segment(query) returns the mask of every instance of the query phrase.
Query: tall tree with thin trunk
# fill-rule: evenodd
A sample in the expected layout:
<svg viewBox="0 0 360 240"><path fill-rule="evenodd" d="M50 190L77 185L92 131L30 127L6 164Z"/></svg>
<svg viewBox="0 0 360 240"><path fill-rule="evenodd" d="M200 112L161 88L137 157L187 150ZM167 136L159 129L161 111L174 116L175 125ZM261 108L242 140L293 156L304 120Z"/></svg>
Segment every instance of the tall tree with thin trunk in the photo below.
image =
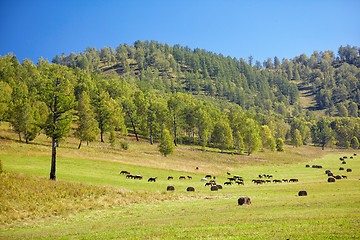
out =
<svg viewBox="0 0 360 240"><path fill-rule="evenodd" d="M233 140L232 131L229 123L227 118L225 117L221 119L220 120L220 121L215 124L213 134L213 138L215 143L218 143L221 147L221 153L223 153L224 148L229 148L233 146Z"/></svg>
<svg viewBox="0 0 360 240"><path fill-rule="evenodd" d="M168 101L168 107L169 111L172 116L172 120L174 133L174 143L176 147L177 145L177 138L178 116L180 111L182 107L182 103L183 103L180 93L176 93L172 95Z"/></svg>
<svg viewBox="0 0 360 240"><path fill-rule="evenodd" d="M248 118L247 120L246 118L245 124L246 126L243 133L243 138L244 144L248 154L249 155L258 149L261 145L261 140L259 127L257 122L254 120L250 118Z"/></svg>
<svg viewBox="0 0 360 240"><path fill-rule="evenodd" d="M90 99L86 92L82 92L80 96L78 102L77 111L78 120L77 118L78 127L77 127L75 132L75 136L80 139L80 142L78 148L79 150L83 141L90 142L95 140L97 135L100 131L98 127L98 122L95 120L93 111L92 111L90 103Z"/></svg>
<svg viewBox="0 0 360 240"><path fill-rule="evenodd" d="M70 126L72 121L71 111L74 107L75 103L75 98L73 92L73 83L75 78L72 72L65 67L54 64L43 63L41 67L43 75L44 85L43 83L42 96L43 100L46 104L50 112L44 127L47 136L52 138L52 153L50 177L51 180L56 180L56 151L59 141L64 138L71 128Z"/></svg>

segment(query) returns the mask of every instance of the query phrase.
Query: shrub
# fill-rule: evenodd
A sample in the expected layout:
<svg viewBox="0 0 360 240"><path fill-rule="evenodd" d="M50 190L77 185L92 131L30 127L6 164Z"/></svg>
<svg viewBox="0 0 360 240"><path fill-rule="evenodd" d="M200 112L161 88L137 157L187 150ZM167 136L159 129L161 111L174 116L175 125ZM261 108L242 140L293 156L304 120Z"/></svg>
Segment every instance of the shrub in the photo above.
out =
<svg viewBox="0 0 360 240"><path fill-rule="evenodd" d="M121 140L120 143L122 149L127 150L128 150L129 146L129 143L127 141L123 140Z"/></svg>
<svg viewBox="0 0 360 240"><path fill-rule="evenodd" d="M114 147L115 147L116 141L115 131L110 131L110 135L109 140L111 146Z"/></svg>
<svg viewBox="0 0 360 240"><path fill-rule="evenodd" d="M173 153L175 147L174 144L172 137L171 137L169 132L167 129L163 129L161 137L161 142L159 146L159 150L165 157L170 154Z"/></svg>
<svg viewBox="0 0 360 240"><path fill-rule="evenodd" d="M351 140L351 144L350 142L351 148L356 149L360 148L359 147L359 142L357 138L357 137L354 136Z"/></svg>
<svg viewBox="0 0 360 240"><path fill-rule="evenodd" d="M282 139L283 138L278 138L276 141L276 150L279 151L283 152L284 150L284 146L283 148L284 142Z"/></svg>
<svg viewBox="0 0 360 240"><path fill-rule="evenodd" d="M0 159L0 174L2 174L3 170L2 161Z"/></svg>

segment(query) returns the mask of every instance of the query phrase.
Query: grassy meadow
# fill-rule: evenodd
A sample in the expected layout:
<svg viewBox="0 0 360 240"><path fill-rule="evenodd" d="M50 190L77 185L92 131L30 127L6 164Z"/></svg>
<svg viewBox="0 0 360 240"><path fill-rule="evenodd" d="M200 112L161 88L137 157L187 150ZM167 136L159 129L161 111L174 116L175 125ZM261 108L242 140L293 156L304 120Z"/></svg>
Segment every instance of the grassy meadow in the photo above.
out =
<svg viewBox="0 0 360 240"><path fill-rule="evenodd" d="M159 154L156 144L151 145L145 141L136 142L130 138L125 139L129 142L129 149L125 151L118 146L112 147L106 143L94 142L77 150L78 141L70 136L65 142L61 142L58 151L56 182L49 180L51 151L50 140L41 134L32 144L26 144L18 141L17 135L10 131L9 125L3 122L0 128L0 156L5 172L0 177L0 239L360 239L360 155L348 160L342 165L339 156L353 156L354 150L327 149L323 151L319 148L308 146L297 148L287 146L284 153L261 151L249 156L230 153L220 154L215 148L206 151L188 146L179 146L171 156L165 158ZM274 179L284 179L297 178L299 182L268 183L257 185L250 180L259 179L258 174L272 174ZM213 192L200 181L207 173L216 177L216 182L223 185L223 189ZM228 173L242 176L245 182L244 186L235 184L229 187L222 184L227 181ZM338 180L334 183L327 183L328 176L324 173L328 168L336 175L346 175L347 179ZM123 170L144 176L143 180L128 179L123 175L118 174ZM250 196L252 204L239 206L236 200L241 196ZM299 190L307 190L308 196L298 197ZM166 192L167 185L175 186L175 192ZM306 164L323 166L323 168L305 168ZM193 179L179 180L179 176L191 176ZM195 187L195 192L186 192L188 186ZM157 177L156 182L148 182L148 177ZM173 176L174 180L167 180L167 176ZM353 172L346 172L346 168L351 168ZM345 170L340 172L339 168L344 166Z"/></svg>

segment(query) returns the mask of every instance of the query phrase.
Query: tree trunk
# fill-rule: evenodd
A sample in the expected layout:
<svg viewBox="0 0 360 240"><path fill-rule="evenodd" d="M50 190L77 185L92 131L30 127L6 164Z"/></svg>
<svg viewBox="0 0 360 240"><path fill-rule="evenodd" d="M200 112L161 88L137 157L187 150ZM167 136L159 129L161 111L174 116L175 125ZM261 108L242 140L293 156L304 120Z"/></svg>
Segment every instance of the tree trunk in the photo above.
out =
<svg viewBox="0 0 360 240"><path fill-rule="evenodd" d="M135 125L134 124L132 118L130 118L131 120L131 122L135 136L137 141L139 141L138 136Z"/></svg>
<svg viewBox="0 0 360 240"><path fill-rule="evenodd" d="M52 154L51 165L50 180L56 180L56 148L58 145L57 138L53 136L52 139ZM56 93L55 95L53 109L53 123L55 130L54 128L55 132L57 128L58 112L57 113L58 106L58 96ZM59 80L57 77L56 86L57 87L59 87Z"/></svg>
<svg viewBox="0 0 360 240"><path fill-rule="evenodd" d="M80 141L78 148L79 150L81 148L82 140L81 138Z"/></svg>
<svg viewBox="0 0 360 240"><path fill-rule="evenodd" d="M104 141L103 136L104 132L101 126L100 130L101 138L101 142L104 143Z"/></svg>
<svg viewBox="0 0 360 240"><path fill-rule="evenodd" d="M128 111L127 115L128 113L128 116L130 119L133 129L135 136L137 141L139 141L137 133L136 128L133 121L133 118L132 118L130 113Z"/></svg>
<svg viewBox="0 0 360 240"><path fill-rule="evenodd" d="M176 116L174 113L174 119L173 117L174 121L173 119L174 127L174 143L176 147L177 145L177 136L176 121Z"/></svg>
<svg viewBox="0 0 360 240"><path fill-rule="evenodd" d="M50 180L56 180L56 152L57 140L56 138L52 138L52 156L51 165Z"/></svg>

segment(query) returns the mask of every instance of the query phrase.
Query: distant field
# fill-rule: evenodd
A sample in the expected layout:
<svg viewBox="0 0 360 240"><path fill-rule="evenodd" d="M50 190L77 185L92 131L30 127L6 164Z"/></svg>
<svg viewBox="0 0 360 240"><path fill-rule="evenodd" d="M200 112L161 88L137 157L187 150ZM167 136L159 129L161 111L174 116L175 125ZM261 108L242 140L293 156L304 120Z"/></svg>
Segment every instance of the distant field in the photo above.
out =
<svg viewBox="0 0 360 240"><path fill-rule="evenodd" d="M77 140L70 138L60 145L57 169L57 182L48 181L50 166L50 153L49 140L42 136L33 144L27 145L16 141L16 135L9 131L4 123L0 129L0 157L7 172L25 173L23 181L42 181L52 189L62 189L63 195L55 195L54 199L48 202L46 207L55 209L66 201L70 210L63 209L59 214L46 214L18 219L0 225L0 239L197 239L360 239L360 155L348 160L342 165L339 156L352 156L354 152L349 150L330 150L322 151L315 147L287 148L285 153L258 152L252 157L233 154L221 154L211 148L206 152L186 146L177 147L174 154L165 159L157 151L157 146L146 143L130 142L130 149L126 151L110 147L100 143L92 143L90 147L84 146L80 151L76 149ZM297 178L300 182L290 183L268 183L257 185L250 180L259 179L258 174L272 174L274 179L284 179ZM200 180L206 174L215 175L217 183L223 184L223 189L213 193ZM245 186L238 185L224 186L228 171L233 175L241 175L245 181ZM328 169L336 175L346 175L347 179L338 180L334 183L327 183L328 176L324 172ZM128 179L119 172L125 170L144 176L143 180ZM241 196L249 196L253 205L239 206L236 200ZM27 198L22 196L24 202L47 201L39 197ZM174 193L165 191L168 185L172 185L176 188ZM181 175L192 176L192 180L178 180ZM296 195L301 190L307 191L308 196L300 197ZM305 168L306 164L323 166L323 168ZM196 192L186 192L187 186L193 186ZM136 200L119 204L121 198ZM157 177L156 182L147 182L148 177ZM69 196L69 189L77 189L76 194ZM174 180L166 180L169 175L174 176ZM31 209L16 209L20 211L31 211ZM4 218L4 212L0 212L0 219ZM31 176L43 177L31 180ZM347 168L351 168L353 172L346 172ZM86 197L90 191L92 198ZM138 196L148 200L140 200ZM340 171L340 167L346 168Z"/></svg>

